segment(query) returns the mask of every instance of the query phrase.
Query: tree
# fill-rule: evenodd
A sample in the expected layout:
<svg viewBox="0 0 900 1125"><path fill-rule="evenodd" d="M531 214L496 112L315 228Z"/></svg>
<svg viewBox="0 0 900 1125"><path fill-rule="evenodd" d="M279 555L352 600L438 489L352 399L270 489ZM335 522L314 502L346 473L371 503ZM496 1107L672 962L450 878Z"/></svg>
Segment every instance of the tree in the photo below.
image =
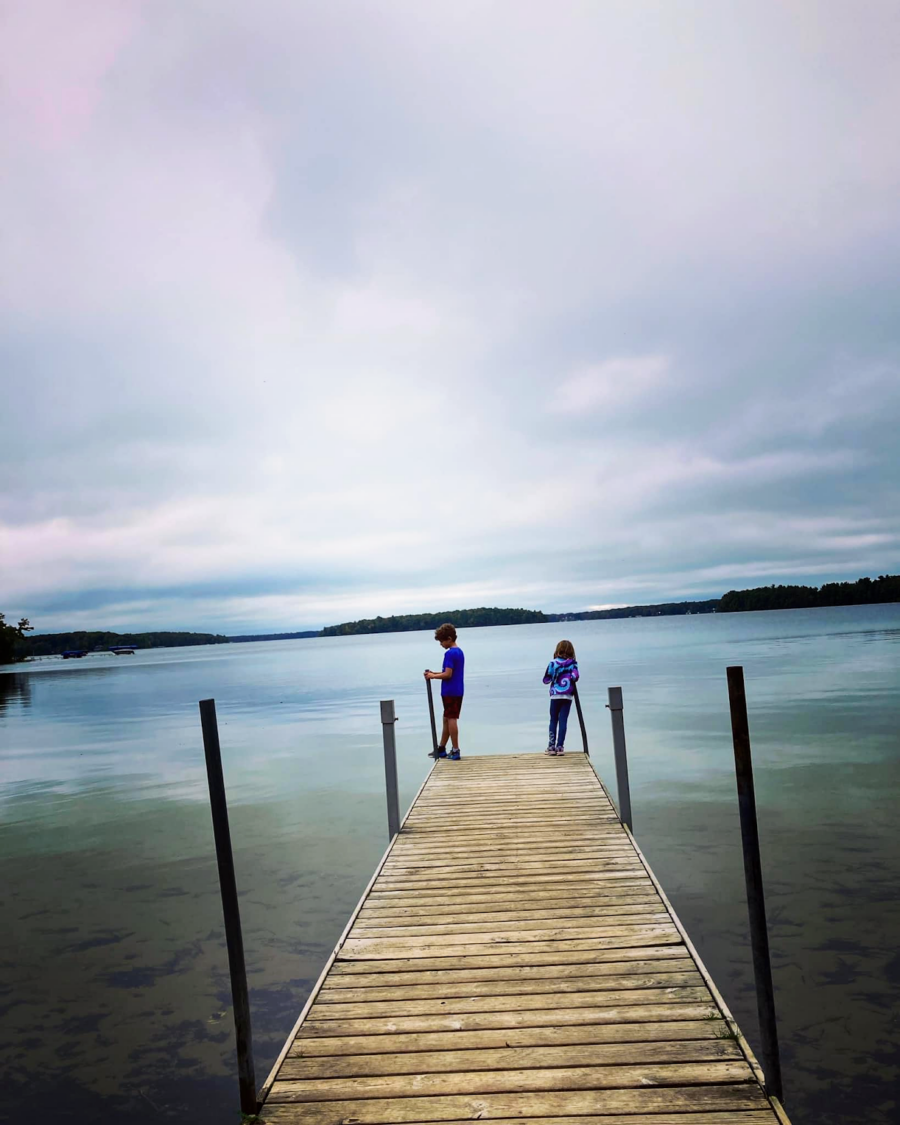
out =
<svg viewBox="0 0 900 1125"><path fill-rule="evenodd" d="M25 639L25 633L33 628L27 618L21 618L16 626L6 625L4 613L0 612L0 664L10 663L24 659L26 654L22 643Z"/></svg>

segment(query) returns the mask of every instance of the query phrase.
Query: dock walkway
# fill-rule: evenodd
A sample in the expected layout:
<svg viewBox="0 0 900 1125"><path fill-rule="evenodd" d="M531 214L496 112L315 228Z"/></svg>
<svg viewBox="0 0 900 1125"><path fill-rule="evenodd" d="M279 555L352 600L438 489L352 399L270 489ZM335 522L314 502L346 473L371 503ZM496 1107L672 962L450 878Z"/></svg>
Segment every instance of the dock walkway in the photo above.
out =
<svg viewBox="0 0 900 1125"><path fill-rule="evenodd" d="M367 1125L487 1120L522 1125L522 1119L560 1125L653 1125L786 1125L784 1110L763 1090L761 1071L649 867L584 754L574 753L558 759L535 754L474 757L436 764L374 876L263 1089L262 1120L273 1125Z"/></svg>

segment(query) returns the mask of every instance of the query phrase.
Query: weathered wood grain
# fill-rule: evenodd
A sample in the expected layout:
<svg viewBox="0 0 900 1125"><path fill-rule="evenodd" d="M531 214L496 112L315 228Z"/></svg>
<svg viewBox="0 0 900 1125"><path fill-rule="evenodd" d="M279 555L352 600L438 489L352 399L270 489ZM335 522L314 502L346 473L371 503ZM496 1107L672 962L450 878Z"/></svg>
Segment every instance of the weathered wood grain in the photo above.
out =
<svg viewBox="0 0 900 1125"><path fill-rule="evenodd" d="M442 1015L395 1015L391 1017L360 1018L340 1020L314 1018L314 1006L299 1032L301 1036L381 1035L402 1032L458 1031L569 1025L591 1023L661 1022L668 1019L681 1021L692 1018L715 1019L719 1017L718 1009L710 1003L699 1002L687 1003L650 1003L644 994L644 1002L632 1005L580 1007L562 1006L521 1011L461 1013Z"/></svg>
<svg viewBox="0 0 900 1125"><path fill-rule="evenodd" d="M740 1059L741 1055L737 1044L729 1040L708 1039L597 1045L555 1045L525 1048L469 1049L431 1052L426 1061L410 1052L393 1054L332 1056L316 1058L289 1057L280 1076L282 1080L320 1079L386 1075L414 1075L426 1070L430 1074L492 1070L526 1070L530 1069L672 1063L699 1063Z"/></svg>
<svg viewBox="0 0 900 1125"><path fill-rule="evenodd" d="M497 966L487 969L461 967L432 971L407 971L409 962L404 963L403 969L377 973L365 971L365 963L344 963L341 968L359 968L364 971L356 973L333 972L326 983L326 989L384 987L388 981L393 985L432 986L454 986L461 983L473 987L481 984L552 981L561 982L574 978L605 977L625 977L657 973L673 973L697 971L694 962L688 956L656 957L646 960L595 962L543 966L521 965Z"/></svg>
<svg viewBox="0 0 900 1125"><path fill-rule="evenodd" d="M549 978L538 980L447 983L428 985L405 985L396 983L391 977L383 986L351 988L329 986L322 989L319 996L319 1003L355 1003L375 1001L396 1001L484 997L515 996L546 992L552 986L554 996L587 992L682 987L703 987L703 979L695 969L682 972L666 972L617 976L583 976L565 979Z"/></svg>
<svg viewBox="0 0 900 1125"><path fill-rule="evenodd" d="M722 1039L729 1030L724 1020L704 1018L710 1009L700 1006L681 1006L682 1018L663 1021L612 1023L592 1023L558 1026L415 1033L297 1038L291 1046L290 1055L300 1057L316 1057L370 1054L391 1054L490 1049L513 1047L539 1047L620 1043L669 1042L685 1040Z"/></svg>
<svg viewBox="0 0 900 1125"><path fill-rule="evenodd" d="M425 958L407 958L378 961L337 960L331 970L331 976L403 972L436 972L440 973L476 970L505 971L526 969L540 971L553 966L578 966L616 964L648 958L682 958L688 955L680 936L669 935L665 941L627 945L597 946L582 950L563 946L551 954L529 951L528 955L510 953L508 949L497 949L486 955L467 954L464 960L452 961L447 957Z"/></svg>
<svg viewBox="0 0 900 1125"><path fill-rule="evenodd" d="M742 1083L738 1085L716 1085L660 1088L577 1090L521 1093L473 1094L428 1097L410 1096L397 1099L361 1099L307 1103L302 1117L293 1119L312 1125L338 1125L347 1121L359 1125L384 1125L453 1120L490 1119L497 1117L532 1118L597 1114L632 1114L666 1112L670 1114L708 1109L758 1109L769 1108L763 1092L755 1085ZM285 1089L293 1084L275 1084L270 1102L293 1101Z"/></svg>

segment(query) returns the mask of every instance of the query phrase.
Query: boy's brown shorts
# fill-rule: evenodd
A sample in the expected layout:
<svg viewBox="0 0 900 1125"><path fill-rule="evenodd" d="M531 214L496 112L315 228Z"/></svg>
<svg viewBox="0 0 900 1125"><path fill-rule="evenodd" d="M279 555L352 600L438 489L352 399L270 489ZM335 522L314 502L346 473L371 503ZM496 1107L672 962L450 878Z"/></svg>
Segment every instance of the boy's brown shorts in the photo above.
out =
<svg viewBox="0 0 900 1125"><path fill-rule="evenodd" d="M453 696L447 695L442 697L443 707L443 717L449 719L459 719L461 707L462 706L463 696Z"/></svg>

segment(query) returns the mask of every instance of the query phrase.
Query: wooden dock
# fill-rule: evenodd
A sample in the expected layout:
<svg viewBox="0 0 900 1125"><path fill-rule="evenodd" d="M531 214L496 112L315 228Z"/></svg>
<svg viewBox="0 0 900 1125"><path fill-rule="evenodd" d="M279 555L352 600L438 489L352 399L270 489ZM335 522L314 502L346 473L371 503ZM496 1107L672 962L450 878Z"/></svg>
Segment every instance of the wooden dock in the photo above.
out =
<svg viewBox="0 0 900 1125"><path fill-rule="evenodd" d="M648 865L584 754L557 758L534 754L476 757L437 762L377 870L263 1088L262 1120L273 1125L371 1125L484 1120L574 1125L783 1125L789 1121L780 1105L764 1093L762 1072Z"/></svg>

